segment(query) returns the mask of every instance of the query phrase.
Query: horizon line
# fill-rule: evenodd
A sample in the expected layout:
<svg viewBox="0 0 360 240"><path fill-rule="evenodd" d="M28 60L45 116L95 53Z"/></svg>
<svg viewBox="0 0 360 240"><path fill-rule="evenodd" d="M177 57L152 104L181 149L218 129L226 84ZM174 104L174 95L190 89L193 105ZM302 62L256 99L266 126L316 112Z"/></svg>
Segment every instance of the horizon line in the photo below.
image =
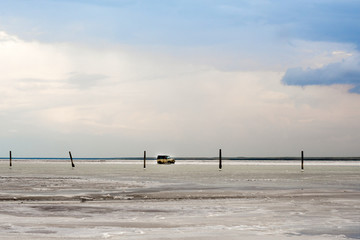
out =
<svg viewBox="0 0 360 240"><path fill-rule="evenodd" d="M301 159L301 156L297 157L291 156L293 157L286 156L282 157L278 156L279 157L222 157L223 160L297 160ZM138 157L73 157L73 159L82 160L142 160L145 158L137 156ZM359 160L360 162L360 157L304 157L305 160ZM51 160L64 160L71 159L68 157L13 157L10 159L19 160L29 160L33 159L46 160L46 159ZM215 157L173 157L177 160L216 160L220 158L217 156ZM146 159L151 160L155 160L157 157L146 157ZM0 160L8 160L10 157L0 157Z"/></svg>

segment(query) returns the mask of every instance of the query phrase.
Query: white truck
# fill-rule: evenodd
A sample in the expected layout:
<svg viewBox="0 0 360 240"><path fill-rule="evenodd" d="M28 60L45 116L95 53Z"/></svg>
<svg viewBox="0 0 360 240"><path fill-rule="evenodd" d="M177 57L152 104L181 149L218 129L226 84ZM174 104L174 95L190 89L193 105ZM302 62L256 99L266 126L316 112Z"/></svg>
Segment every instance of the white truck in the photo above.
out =
<svg viewBox="0 0 360 240"><path fill-rule="evenodd" d="M172 158L168 155L158 155L157 158L157 163L160 164L173 164L175 163L175 159Z"/></svg>

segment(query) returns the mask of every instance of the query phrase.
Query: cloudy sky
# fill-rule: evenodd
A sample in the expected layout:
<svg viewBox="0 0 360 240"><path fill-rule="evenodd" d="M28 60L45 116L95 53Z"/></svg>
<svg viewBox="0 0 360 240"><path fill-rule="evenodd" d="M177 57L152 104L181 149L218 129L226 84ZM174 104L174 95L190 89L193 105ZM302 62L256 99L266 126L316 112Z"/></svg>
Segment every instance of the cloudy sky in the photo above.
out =
<svg viewBox="0 0 360 240"><path fill-rule="evenodd" d="M309 156L360 156L360 1L354 0L176 0L0 0L0 156L6 157L11 149L14 156L65 157L70 149L75 157L92 157L141 156L145 149L150 157L160 153L168 153L175 156L216 156L219 148L223 149L223 156L298 156L302 149Z"/></svg>

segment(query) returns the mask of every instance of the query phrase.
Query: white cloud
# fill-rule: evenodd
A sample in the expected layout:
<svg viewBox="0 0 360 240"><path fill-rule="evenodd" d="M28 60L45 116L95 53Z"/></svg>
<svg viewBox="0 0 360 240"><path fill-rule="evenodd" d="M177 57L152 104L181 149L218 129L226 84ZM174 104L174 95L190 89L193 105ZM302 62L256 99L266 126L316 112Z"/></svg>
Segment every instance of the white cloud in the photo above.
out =
<svg viewBox="0 0 360 240"><path fill-rule="evenodd" d="M295 155L301 147L312 151L313 155L327 155L326 149L331 149L329 155L355 154L357 147L354 142L360 138L356 131L360 117L357 108L359 97L345 93L346 89L337 86L300 88L282 85L280 81L284 73L272 71L223 71L206 62L186 56L174 57L167 52L155 52L140 48L136 49L125 46L93 47L62 43L48 44L37 42L27 42L2 32L0 44L0 65L4 66L0 80L0 94L1 142L3 146L25 148L26 144L34 145L24 155L35 155L39 152L51 157L70 147L83 156L119 156L133 155L147 148L149 154L166 151L185 156L216 155L216 149L222 147L227 155L263 156L268 155ZM338 139L346 139L340 145ZM42 152L45 147L50 152Z"/></svg>

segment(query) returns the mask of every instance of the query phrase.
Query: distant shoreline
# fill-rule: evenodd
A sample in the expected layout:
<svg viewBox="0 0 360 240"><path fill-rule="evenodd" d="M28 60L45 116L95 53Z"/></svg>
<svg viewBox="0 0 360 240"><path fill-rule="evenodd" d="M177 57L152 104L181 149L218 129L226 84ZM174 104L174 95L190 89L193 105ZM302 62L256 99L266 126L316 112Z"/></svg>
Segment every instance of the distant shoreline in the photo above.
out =
<svg viewBox="0 0 360 240"><path fill-rule="evenodd" d="M223 160L238 161L297 161L301 159L300 157L222 157ZM106 157L100 158L86 157L82 157L78 158L74 157L73 160L84 161L105 161L128 160L143 160L143 157ZM309 161L342 161L340 162L347 161L360 161L360 157L305 157L304 160ZM65 158L45 157L13 157L12 160L55 160L53 161L60 160L68 160L69 157ZM218 157L175 157L176 160L185 161L194 161L199 160L205 161L218 160ZM5 161L9 160L9 157L0 157L0 161ZM156 157L148 157L147 160L156 160Z"/></svg>

